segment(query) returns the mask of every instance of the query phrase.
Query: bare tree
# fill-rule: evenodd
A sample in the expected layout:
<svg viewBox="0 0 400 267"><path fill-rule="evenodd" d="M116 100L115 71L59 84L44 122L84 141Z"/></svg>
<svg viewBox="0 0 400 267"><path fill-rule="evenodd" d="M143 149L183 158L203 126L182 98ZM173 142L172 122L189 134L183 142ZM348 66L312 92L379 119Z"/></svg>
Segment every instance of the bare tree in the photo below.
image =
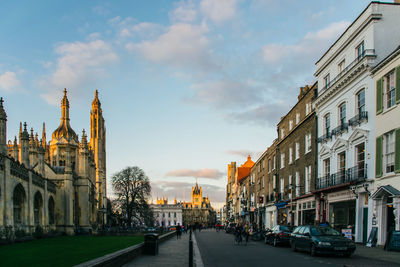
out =
<svg viewBox="0 0 400 267"><path fill-rule="evenodd" d="M114 191L117 196L116 200L121 208L122 214L126 219L129 225L134 218L137 221L142 222L147 221L147 215L152 212L148 210L151 209L145 200L150 196L151 190L150 182L144 171L138 167L128 167L117 173L112 176L112 184Z"/></svg>

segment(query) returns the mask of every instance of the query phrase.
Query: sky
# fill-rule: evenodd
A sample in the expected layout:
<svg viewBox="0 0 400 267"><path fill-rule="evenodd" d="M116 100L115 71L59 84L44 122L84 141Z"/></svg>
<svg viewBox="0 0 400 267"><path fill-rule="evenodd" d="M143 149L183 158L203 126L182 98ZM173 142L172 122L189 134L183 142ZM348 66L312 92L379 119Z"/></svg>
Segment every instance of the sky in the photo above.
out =
<svg viewBox="0 0 400 267"><path fill-rule="evenodd" d="M83 129L89 129L90 108L95 89L98 89L107 131L107 176L109 181L113 174L128 166L137 166L143 169L151 180L153 197L164 197L190 200L191 188L197 180L214 207L221 207L225 200L227 166L232 160L242 165L249 153L255 162L276 137L276 125L296 101L300 87L314 84L315 63L368 4L366 0L280 0L196 0L169 1L165 0L127 1L54 1L50 0L32 1L0 1L0 91L8 117L7 132L8 140L18 134L20 121L25 122L41 136L43 122L46 123L47 141L58 125L60 118L60 103L65 87L68 91L71 125L77 134L81 135ZM107 191L113 192L109 182Z"/></svg>

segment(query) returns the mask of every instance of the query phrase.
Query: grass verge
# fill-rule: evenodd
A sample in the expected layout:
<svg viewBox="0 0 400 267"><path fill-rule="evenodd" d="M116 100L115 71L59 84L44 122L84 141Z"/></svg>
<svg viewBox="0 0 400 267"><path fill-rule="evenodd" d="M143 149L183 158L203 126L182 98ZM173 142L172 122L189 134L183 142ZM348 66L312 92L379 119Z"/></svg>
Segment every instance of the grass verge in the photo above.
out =
<svg viewBox="0 0 400 267"><path fill-rule="evenodd" d="M40 267L53 266L61 267L66 266L71 266L93 259L100 257L127 247L143 242L143 236L64 236L60 237L37 240L25 243L21 243L3 246L0 247L0 252L1 266L42 266Z"/></svg>

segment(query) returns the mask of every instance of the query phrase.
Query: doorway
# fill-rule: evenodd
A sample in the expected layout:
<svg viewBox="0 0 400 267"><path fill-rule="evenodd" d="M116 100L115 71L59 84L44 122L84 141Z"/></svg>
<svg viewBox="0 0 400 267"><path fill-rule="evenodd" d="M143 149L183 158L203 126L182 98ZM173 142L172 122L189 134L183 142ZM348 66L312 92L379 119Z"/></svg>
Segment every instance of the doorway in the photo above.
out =
<svg viewBox="0 0 400 267"><path fill-rule="evenodd" d="M368 207L364 207L366 208L363 208L363 243L366 243L367 241L368 235L367 237L368 233Z"/></svg>

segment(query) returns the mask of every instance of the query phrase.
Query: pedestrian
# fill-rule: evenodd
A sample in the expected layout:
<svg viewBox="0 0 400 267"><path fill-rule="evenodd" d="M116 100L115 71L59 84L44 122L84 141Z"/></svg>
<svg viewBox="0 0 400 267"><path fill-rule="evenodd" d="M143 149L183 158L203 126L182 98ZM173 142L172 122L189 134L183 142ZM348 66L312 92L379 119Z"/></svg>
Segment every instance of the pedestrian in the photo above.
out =
<svg viewBox="0 0 400 267"><path fill-rule="evenodd" d="M248 223L246 222L244 229L244 233L245 237L246 245L247 246L248 241L250 233L250 227Z"/></svg>
<svg viewBox="0 0 400 267"><path fill-rule="evenodd" d="M180 224L178 222L178 225L176 227L177 239L180 239L181 238L181 234L182 232Z"/></svg>

